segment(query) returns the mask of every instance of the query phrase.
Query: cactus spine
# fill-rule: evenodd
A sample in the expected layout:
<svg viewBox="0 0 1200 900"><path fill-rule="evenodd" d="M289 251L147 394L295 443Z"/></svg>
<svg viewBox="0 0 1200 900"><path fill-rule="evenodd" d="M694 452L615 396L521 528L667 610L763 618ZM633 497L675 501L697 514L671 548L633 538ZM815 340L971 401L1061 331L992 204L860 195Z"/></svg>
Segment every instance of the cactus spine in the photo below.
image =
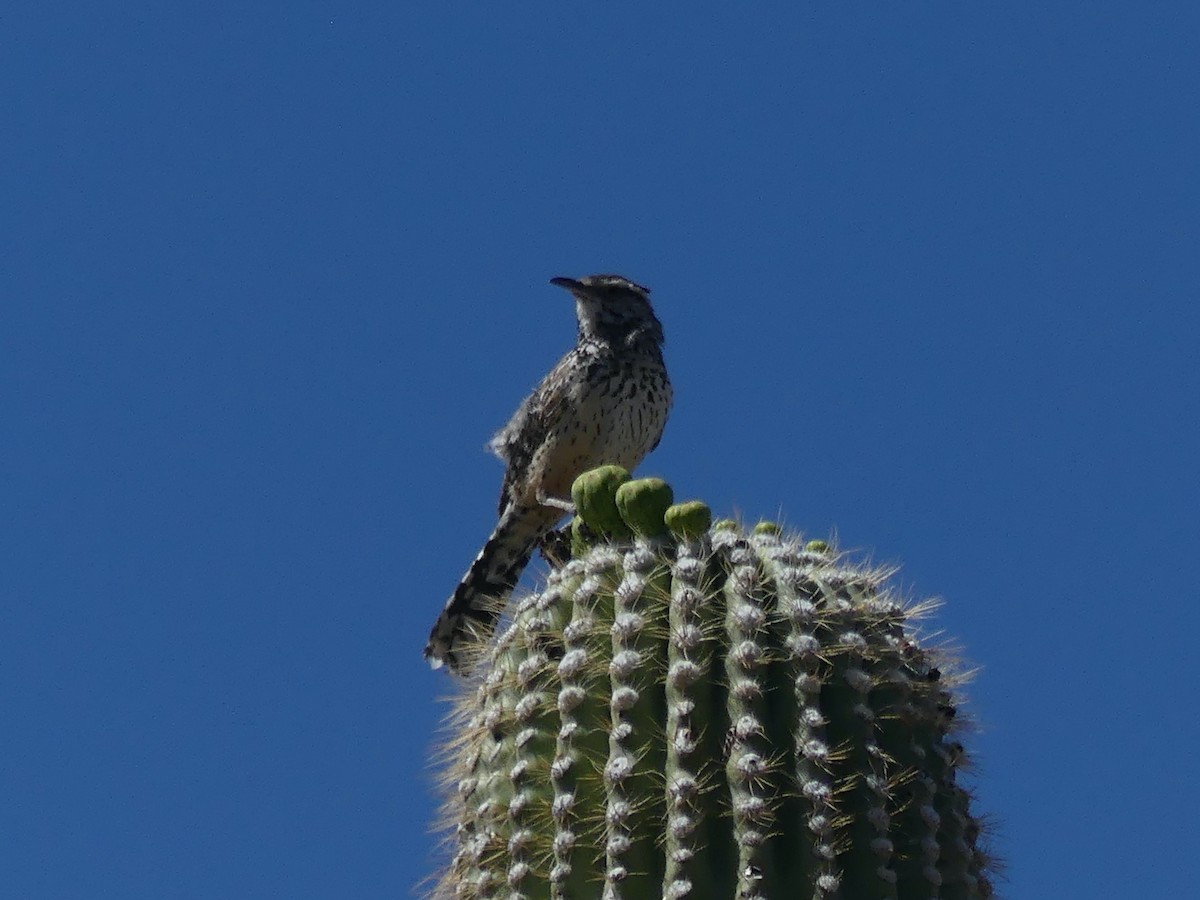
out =
<svg viewBox="0 0 1200 900"><path fill-rule="evenodd" d="M544 590L519 602L511 620L455 701L445 779L449 794L444 814L454 849L434 891L439 898L607 898L863 900L867 898L980 898L992 896L989 859L978 846L981 829L957 776L965 756L955 736L955 697L937 652L918 644L911 623L927 606L907 607L886 590L887 572L848 564L820 540L802 544L766 523L745 534L733 522L717 522L702 503L673 504L669 486L655 479L631 481L623 470L606 466L577 480L571 558L550 574Z"/></svg>

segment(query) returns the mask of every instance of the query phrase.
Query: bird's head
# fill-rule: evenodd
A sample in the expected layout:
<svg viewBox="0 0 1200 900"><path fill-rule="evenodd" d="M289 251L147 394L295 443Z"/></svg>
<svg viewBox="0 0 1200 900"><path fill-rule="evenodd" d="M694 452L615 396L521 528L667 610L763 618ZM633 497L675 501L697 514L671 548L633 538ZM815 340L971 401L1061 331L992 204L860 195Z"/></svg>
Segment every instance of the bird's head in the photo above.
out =
<svg viewBox="0 0 1200 900"><path fill-rule="evenodd" d="M550 282L569 291L575 298L580 337L586 339L601 340L613 343L633 344L644 341L661 345L663 341L662 327L649 302L649 289L618 275L600 274L580 278L554 277Z"/></svg>

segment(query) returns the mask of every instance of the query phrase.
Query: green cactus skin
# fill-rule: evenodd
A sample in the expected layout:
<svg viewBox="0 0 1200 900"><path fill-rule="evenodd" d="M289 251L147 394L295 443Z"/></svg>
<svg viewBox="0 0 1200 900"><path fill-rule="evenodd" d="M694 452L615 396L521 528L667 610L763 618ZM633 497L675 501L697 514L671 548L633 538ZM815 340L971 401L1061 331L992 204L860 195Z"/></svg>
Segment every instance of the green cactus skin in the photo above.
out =
<svg viewBox="0 0 1200 900"><path fill-rule="evenodd" d="M992 862L980 846L983 829L957 776L966 763L949 660L918 642L913 624L932 604L905 605L886 588L890 572L849 564L823 541L799 542L772 523L759 523L747 535L730 519L714 523L709 508L696 501L671 506L670 487L655 478L631 482L623 470L607 467L581 476L571 492L579 515L573 527L572 558L549 576L544 590L521 601L474 677L464 682L450 718L444 822L453 849L433 896L458 900L698 898L849 900L992 897Z"/></svg>

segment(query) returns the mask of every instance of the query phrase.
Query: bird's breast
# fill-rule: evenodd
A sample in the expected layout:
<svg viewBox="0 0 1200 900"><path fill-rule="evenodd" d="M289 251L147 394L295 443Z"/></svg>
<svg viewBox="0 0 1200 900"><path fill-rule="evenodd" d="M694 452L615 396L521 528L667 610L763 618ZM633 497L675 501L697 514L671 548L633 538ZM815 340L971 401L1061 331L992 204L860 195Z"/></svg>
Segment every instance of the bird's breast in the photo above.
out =
<svg viewBox="0 0 1200 900"><path fill-rule="evenodd" d="M663 366L650 363L613 366L595 382L580 400L586 411L584 417L595 422L595 443L590 463L594 465L611 462L630 468L636 466L661 436L671 401L671 388Z"/></svg>
<svg viewBox="0 0 1200 900"><path fill-rule="evenodd" d="M672 397L671 387L661 362L616 360L600 357L591 359L572 384L544 442L534 453L529 484L521 486L523 494L565 498L569 496L571 484L580 473L603 464L614 464L633 470L657 442L664 428Z"/></svg>

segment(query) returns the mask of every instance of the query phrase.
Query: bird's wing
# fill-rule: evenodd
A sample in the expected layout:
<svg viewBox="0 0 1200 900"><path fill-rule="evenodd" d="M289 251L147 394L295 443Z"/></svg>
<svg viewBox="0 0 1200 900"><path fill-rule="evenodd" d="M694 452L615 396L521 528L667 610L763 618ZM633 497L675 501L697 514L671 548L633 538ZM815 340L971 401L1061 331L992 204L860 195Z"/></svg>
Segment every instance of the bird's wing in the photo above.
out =
<svg viewBox="0 0 1200 900"><path fill-rule="evenodd" d="M502 515L516 487L526 480L534 455L567 406L572 382L571 374L578 364L576 350L563 357L537 387L522 403L505 426L491 440L489 447L507 466L499 498L499 513Z"/></svg>

